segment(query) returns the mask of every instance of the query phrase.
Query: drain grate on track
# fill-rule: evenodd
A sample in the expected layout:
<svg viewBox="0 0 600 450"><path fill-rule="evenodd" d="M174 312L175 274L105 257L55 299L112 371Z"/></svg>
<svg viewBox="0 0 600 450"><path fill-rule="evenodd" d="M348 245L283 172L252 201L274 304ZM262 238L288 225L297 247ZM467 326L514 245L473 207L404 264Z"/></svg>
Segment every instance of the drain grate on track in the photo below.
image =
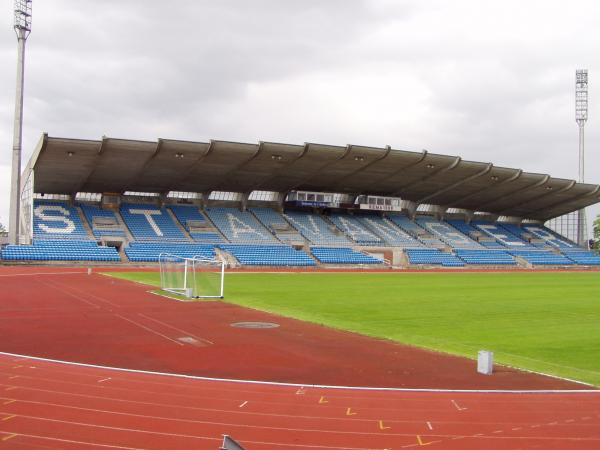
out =
<svg viewBox="0 0 600 450"><path fill-rule="evenodd" d="M280 325L276 323L264 322L235 322L237 323L233 323L229 326L238 328L259 329L267 329L278 328Z"/></svg>

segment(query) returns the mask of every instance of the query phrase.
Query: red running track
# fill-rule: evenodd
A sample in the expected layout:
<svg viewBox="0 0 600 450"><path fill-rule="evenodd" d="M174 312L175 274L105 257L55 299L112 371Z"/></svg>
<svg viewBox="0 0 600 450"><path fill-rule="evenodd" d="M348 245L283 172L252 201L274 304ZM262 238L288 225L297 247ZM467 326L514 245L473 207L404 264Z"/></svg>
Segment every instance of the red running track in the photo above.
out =
<svg viewBox="0 0 600 450"><path fill-rule="evenodd" d="M146 293L147 287L106 277L38 268L0 268L0 349L16 353L126 368L227 377L298 382L305 387L202 379L83 366L0 353L0 448L41 448L63 449L110 448L161 449L217 449L222 434L231 434L250 450L279 448L392 449L421 447L456 449L600 449L600 392L535 393L431 392L397 390L338 389L307 386L313 383L363 385L462 388L520 388L573 389L581 386L556 379L504 369L492 377L476 376L473 362L328 329L217 302L185 304ZM242 320L271 320L283 325L275 330L237 330L229 327L230 322ZM179 340L183 337L195 337L193 344Z"/></svg>
<svg viewBox="0 0 600 450"><path fill-rule="evenodd" d="M80 366L0 353L0 448L28 449L41 448L64 449L218 449L222 434L232 435L249 450L294 449L396 449L421 447L462 450L476 449L507 450L527 449L586 450L600 448L600 396L598 392L582 393L498 393L422 392L319 388L205 380Z"/></svg>

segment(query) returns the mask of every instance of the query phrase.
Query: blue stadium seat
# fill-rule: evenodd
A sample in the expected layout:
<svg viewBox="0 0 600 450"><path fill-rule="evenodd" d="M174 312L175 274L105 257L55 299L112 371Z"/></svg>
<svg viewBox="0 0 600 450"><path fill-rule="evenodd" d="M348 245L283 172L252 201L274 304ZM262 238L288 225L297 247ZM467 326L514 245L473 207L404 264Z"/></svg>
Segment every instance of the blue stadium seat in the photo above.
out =
<svg viewBox="0 0 600 450"><path fill-rule="evenodd" d="M449 224L429 217L424 217L422 218L417 218L416 221L422 228L436 236L443 242L453 248L472 249L482 249L483 247L478 243Z"/></svg>
<svg viewBox="0 0 600 450"><path fill-rule="evenodd" d="M122 204L120 208L121 215L131 233L136 241L172 241L187 242L189 241L173 221L165 208L160 208L154 205L146 204Z"/></svg>
<svg viewBox="0 0 600 450"><path fill-rule="evenodd" d="M58 239L91 240L91 236L87 232L79 215L77 208L69 205L65 202L35 200L33 207L33 239Z"/></svg>
<svg viewBox="0 0 600 450"><path fill-rule="evenodd" d="M391 221L403 230L423 243L426 247L439 248L443 248L446 244L429 231L424 229L405 215L397 214L389 215Z"/></svg>
<svg viewBox="0 0 600 450"><path fill-rule="evenodd" d="M107 262L116 262L120 261L120 257L116 249L112 247L99 246L95 241L61 240L52 239L50 240L35 240L33 245L8 245L1 251L2 259L17 261L84 261Z"/></svg>
<svg viewBox="0 0 600 450"><path fill-rule="evenodd" d="M388 219L378 216L370 215L368 216L363 216L358 219L363 225L381 237L388 245L393 246L407 248L419 248L425 246L416 239L412 237Z"/></svg>
<svg viewBox="0 0 600 450"><path fill-rule="evenodd" d="M581 249L561 249L562 253L568 258L574 262L579 265L600 265L600 255L591 252L587 250Z"/></svg>
<svg viewBox="0 0 600 450"><path fill-rule="evenodd" d="M290 246L284 245L259 245L237 244L223 244L218 247L233 255L242 265L263 266L316 266L316 262L301 250L296 250Z"/></svg>
<svg viewBox="0 0 600 450"><path fill-rule="evenodd" d="M530 244L519 236L514 234L511 229L503 224L497 222L495 223L483 221L473 221L472 224L479 230L494 238L503 245L508 248L515 249L535 249L535 247Z"/></svg>
<svg viewBox="0 0 600 450"><path fill-rule="evenodd" d="M304 238L298 232L280 213L270 208L260 207L254 207L249 209L266 229L275 235L278 240L285 243L304 242Z"/></svg>
<svg viewBox="0 0 600 450"><path fill-rule="evenodd" d="M516 265L515 259L507 251L497 250L490 250L456 249L455 254L466 263L470 265Z"/></svg>
<svg viewBox="0 0 600 450"><path fill-rule="evenodd" d="M232 243L272 244L280 243L269 230L262 226L253 214L248 211L241 211L235 208L214 207L216 208L206 208L206 213L211 220L224 236Z"/></svg>
<svg viewBox="0 0 600 450"><path fill-rule="evenodd" d="M332 214L329 218L332 222L354 242L361 245L373 245L377 246L386 245L386 243L378 236L364 226L357 217L346 214Z"/></svg>
<svg viewBox="0 0 600 450"><path fill-rule="evenodd" d="M557 254L546 250L535 249L533 250L509 250L509 253L522 258L534 266L539 265L557 265L562 266L575 264L574 261L561 254Z"/></svg>
<svg viewBox="0 0 600 450"><path fill-rule="evenodd" d="M297 211L287 211L284 215L288 222L310 242L314 244L344 246L350 246L351 242L347 239L345 235L334 226L327 223L320 215Z"/></svg>
<svg viewBox="0 0 600 450"><path fill-rule="evenodd" d="M563 237L560 236L556 233L545 227L534 225L528 225L526 224L522 226L523 232L529 233L535 236L536 238L541 239L546 242L550 246L562 249L580 249L575 243L569 241Z"/></svg>
<svg viewBox="0 0 600 450"><path fill-rule="evenodd" d="M321 262L327 264L383 264L383 261L377 259L371 256L355 251L351 248L321 247L311 247L312 254Z"/></svg>
<svg viewBox="0 0 600 450"><path fill-rule="evenodd" d="M192 231L188 223L191 221L207 224L207 229L210 230L212 227L196 206L174 205L169 205L168 207L174 214L183 227L187 230L194 241L198 242L218 244L226 242L220 234L215 231Z"/></svg>
<svg viewBox="0 0 600 450"><path fill-rule="evenodd" d="M421 249L408 249L405 251L408 257L410 264L419 265L440 265L446 267L461 267L465 265L465 262L450 253L442 252L436 249L423 248Z"/></svg>
<svg viewBox="0 0 600 450"><path fill-rule="evenodd" d="M506 249L506 247L491 236L481 230L476 228L472 225L465 222L461 220L448 220L447 222L462 233L469 236L473 233L479 233L485 235L486 239L483 239L478 242L481 245L486 248L493 249Z"/></svg>
<svg viewBox="0 0 600 450"><path fill-rule="evenodd" d="M83 211L89 225L93 232L95 237L99 239L104 236L125 236L125 232L118 224L117 218L113 211L100 208L99 206L82 203L78 205ZM116 225L113 227L100 227L94 226L94 218L103 218L112 219Z"/></svg>
<svg viewBox="0 0 600 450"><path fill-rule="evenodd" d="M192 257L215 258L215 252L214 245L210 244L190 243L150 242L132 242L129 246L125 248L125 252L128 258L131 262L158 262L161 253L167 253L183 257L193 258Z"/></svg>

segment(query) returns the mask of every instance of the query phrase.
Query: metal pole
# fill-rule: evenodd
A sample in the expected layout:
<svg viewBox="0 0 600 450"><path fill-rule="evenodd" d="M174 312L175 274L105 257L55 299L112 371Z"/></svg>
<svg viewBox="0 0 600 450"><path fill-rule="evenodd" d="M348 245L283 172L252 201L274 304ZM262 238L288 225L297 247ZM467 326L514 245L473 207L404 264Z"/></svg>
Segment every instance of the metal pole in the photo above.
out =
<svg viewBox="0 0 600 450"><path fill-rule="evenodd" d="M9 244L18 244L20 231L20 193L22 138L23 106L24 88L24 72L25 50L26 35L24 30L17 30L18 46L18 53L17 76L13 139L11 185L9 227Z"/></svg>
<svg viewBox="0 0 600 450"><path fill-rule="evenodd" d="M225 262L223 259L221 262L221 273L220 292L220 298L223 298L224 296L224 284L225 266Z"/></svg>
<svg viewBox="0 0 600 450"><path fill-rule="evenodd" d="M586 212L584 207L578 211L578 242L577 242L580 247L587 247L586 236ZM584 127L582 124L579 128L579 182L584 183L584 160L585 156L584 139Z"/></svg>
<svg viewBox="0 0 600 450"><path fill-rule="evenodd" d="M584 127L588 117L588 73L587 69L576 70L575 89L575 104L576 122L579 128L579 182L584 184L584 165L585 161L584 158ZM585 208L578 210L577 221L577 244L581 247L587 247L586 237L587 233L586 226L586 215Z"/></svg>

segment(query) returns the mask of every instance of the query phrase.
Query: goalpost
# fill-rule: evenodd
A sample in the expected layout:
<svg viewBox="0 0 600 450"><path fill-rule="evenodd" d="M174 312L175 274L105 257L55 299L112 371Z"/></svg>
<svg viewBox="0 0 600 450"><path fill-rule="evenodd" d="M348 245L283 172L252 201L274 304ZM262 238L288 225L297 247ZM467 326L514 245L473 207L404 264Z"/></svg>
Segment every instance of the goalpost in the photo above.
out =
<svg viewBox="0 0 600 450"><path fill-rule="evenodd" d="M224 284L225 262L219 259L210 259L198 256L190 258L162 252L159 256L161 290L192 298L223 298L224 292Z"/></svg>

